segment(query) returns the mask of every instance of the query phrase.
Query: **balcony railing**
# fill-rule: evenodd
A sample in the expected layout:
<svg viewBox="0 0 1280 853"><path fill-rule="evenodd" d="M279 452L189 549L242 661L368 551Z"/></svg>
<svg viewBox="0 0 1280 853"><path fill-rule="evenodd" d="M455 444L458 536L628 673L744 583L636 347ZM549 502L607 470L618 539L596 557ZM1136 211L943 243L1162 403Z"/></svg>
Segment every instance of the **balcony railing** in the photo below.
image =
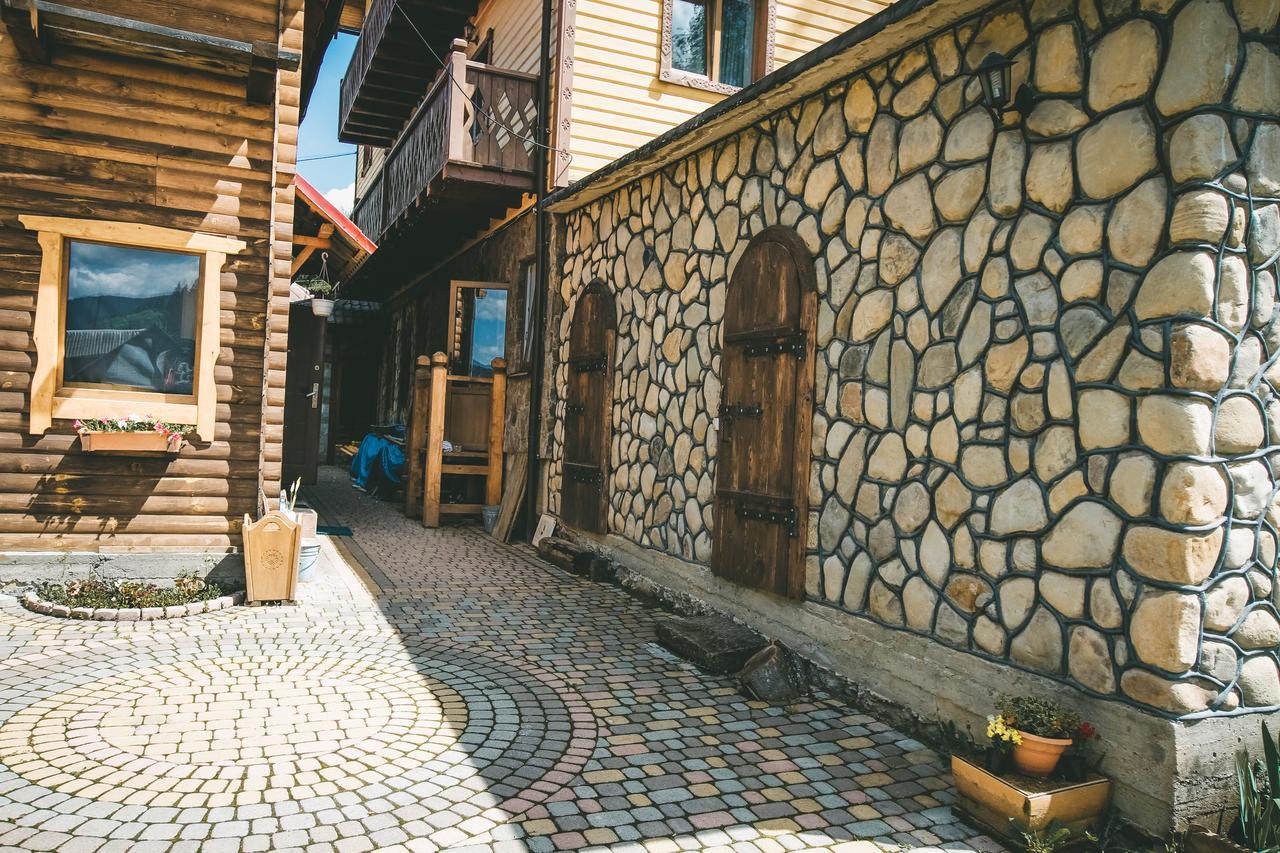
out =
<svg viewBox="0 0 1280 853"><path fill-rule="evenodd" d="M533 185L538 77L466 60L465 42L457 41L447 59L447 70L438 76L386 158L380 172L356 206L352 217L361 230L378 239L423 197L480 204L487 198L533 191Z"/></svg>
<svg viewBox="0 0 1280 853"><path fill-rule="evenodd" d="M475 12L476 0L373 0L340 88L339 117L339 137L342 141L387 147L396 139L429 84L441 70L437 56L443 56L454 34L460 32L469 15Z"/></svg>

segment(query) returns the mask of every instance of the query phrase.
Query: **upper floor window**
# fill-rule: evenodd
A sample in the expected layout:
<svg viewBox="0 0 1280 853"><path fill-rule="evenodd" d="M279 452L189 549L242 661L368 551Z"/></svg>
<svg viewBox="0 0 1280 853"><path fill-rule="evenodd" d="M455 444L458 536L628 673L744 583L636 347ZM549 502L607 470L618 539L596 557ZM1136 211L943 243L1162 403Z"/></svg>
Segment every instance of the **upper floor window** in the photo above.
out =
<svg viewBox="0 0 1280 853"><path fill-rule="evenodd" d="M664 11L661 80L728 93L748 85L772 70L774 0L664 0Z"/></svg>

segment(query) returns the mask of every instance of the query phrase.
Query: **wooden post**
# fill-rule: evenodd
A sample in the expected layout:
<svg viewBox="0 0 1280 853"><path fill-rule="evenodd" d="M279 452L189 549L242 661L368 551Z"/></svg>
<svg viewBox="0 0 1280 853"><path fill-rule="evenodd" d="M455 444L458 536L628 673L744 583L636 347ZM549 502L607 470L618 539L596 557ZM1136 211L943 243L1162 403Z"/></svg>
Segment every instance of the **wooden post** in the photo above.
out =
<svg viewBox="0 0 1280 853"><path fill-rule="evenodd" d="M469 150L470 139L466 122L467 111L474 109L470 103L470 91L467 81L467 41L459 38L453 40L447 60L447 72L452 78L455 85L445 85L444 90L448 98L447 149L446 161L468 161L472 160Z"/></svg>
<svg viewBox="0 0 1280 853"><path fill-rule="evenodd" d="M426 436L424 488L422 522L424 526L433 528L439 526L446 398L448 357L443 353L438 351L431 357L430 400L427 411L428 423Z"/></svg>
<svg viewBox="0 0 1280 853"><path fill-rule="evenodd" d="M488 435L488 473L486 479L486 504L492 506L500 504L502 493L504 430L505 425L506 367L506 360L500 357L492 360L493 382L491 392L490 419Z"/></svg>
<svg viewBox="0 0 1280 853"><path fill-rule="evenodd" d="M415 366L409 427L406 444L406 470L404 492L405 503L404 507L406 516L414 516L418 506L418 499L422 492L423 477L422 458L426 430L431 371L430 367L431 361L427 355L417 357Z"/></svg>

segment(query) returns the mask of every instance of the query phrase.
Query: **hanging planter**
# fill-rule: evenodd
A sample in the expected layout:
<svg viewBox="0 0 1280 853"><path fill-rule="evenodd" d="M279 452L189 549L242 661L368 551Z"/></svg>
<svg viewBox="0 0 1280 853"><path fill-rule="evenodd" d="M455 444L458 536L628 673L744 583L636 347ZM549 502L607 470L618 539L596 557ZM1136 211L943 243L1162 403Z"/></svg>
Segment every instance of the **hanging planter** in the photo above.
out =
<svg viewBox="0 0 1280 853"><path fill-rule="evenodd" d="M295 279L294 283L306 288L311 296L311 306L313 315L319 317L326 318L332 315L334 308L337 286L329 282L327 262L329 252L324 252L320 255L322 260L320 274L315 276L300 276Z"/></svg>
<svg viewBox="0 0 1280 853"><path fill-rule="evenodd" d="M126 418L90 419L76 420L74 424L80 437L81 451L88 453L115 453L120 454L143 453L176 453L180 451L186 434L195 429L190 425L175 424L158 421L154 418L131 415Z"/></svg>

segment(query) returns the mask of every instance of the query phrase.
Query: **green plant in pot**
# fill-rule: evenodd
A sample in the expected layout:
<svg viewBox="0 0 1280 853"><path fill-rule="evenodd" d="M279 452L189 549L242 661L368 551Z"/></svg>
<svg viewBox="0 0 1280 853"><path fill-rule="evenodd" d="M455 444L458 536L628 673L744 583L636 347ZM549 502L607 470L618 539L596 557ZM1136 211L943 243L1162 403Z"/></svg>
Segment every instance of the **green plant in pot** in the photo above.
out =
<svg viewBox="0 0 1280 853"><path fill-rule="evenodd" d="M311 305L313 314L322 317L326 317L332 314L334 303L334 298L337 288L322 275L318 276L306 275L295 278L294 283L306 288L311 295Z"/></svg>
<svg viewBox="0 0 1280 853"><path fill-rule="evenodd" d="M1091 763L1088 753L1089 745L1098 739L1098 732L1092 724L1086 721L1081 721L1073 735L1072 744L1066 751L1063 760L1064 774L1069 781L1080 782L1087 779Z"/></svg>
<svg viewBox="0 0 1280 853"><path fill-rule="evenodd" d="M1021 772L1031 776L1045 777L1053 773L1065 751L1073 745L1082 722L1078 714L1048 699L1037 697L1004 695L998 698L998 715L1005 726L1016 730L1020 737L1012 751L1013 764Z"/></svg>
<svg viewBox="0 0 1280 853"><path fill-rule="evenodd" d="M998 776L1009 771L1013 751L1022 740L1021 735L1017 730L1006 724L1004 717L998 713L988 717L987 736L991 742L986 754L986 770Z"/></svg>

